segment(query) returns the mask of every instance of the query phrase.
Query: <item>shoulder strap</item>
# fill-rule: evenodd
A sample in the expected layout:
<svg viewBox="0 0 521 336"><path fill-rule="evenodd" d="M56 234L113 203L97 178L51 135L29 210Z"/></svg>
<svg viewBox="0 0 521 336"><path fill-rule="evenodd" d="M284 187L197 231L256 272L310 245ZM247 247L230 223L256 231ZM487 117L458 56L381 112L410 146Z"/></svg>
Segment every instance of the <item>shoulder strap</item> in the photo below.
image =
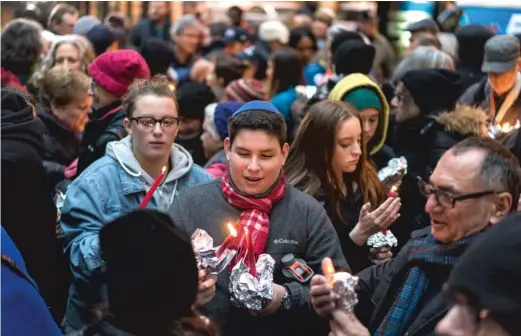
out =
<svg viewBox="0 0 521 336"><path fill-rule="evenodd" d="M1 254L1 256L2 264L6 265L9 268L15 273L26 280L39 292L37 285L34 281L29 275L16 265L15 261L13 260L9 257L3 254Z"/></svg>

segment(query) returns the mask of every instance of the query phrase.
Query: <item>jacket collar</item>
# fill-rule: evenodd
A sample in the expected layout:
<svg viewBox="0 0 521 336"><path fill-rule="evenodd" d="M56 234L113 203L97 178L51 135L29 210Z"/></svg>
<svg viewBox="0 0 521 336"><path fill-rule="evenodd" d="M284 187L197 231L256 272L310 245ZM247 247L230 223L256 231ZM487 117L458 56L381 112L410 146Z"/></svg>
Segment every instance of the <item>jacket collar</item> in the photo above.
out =
<svg viewBox="0 0 521 336"><path fill-rule="evenodd" d="M121 180L122 192L124 196L142 192L147 190L145 185L139 176L133 176L128 174L121 166L117 160L114 160L119 172L120 182Z"/></svg>

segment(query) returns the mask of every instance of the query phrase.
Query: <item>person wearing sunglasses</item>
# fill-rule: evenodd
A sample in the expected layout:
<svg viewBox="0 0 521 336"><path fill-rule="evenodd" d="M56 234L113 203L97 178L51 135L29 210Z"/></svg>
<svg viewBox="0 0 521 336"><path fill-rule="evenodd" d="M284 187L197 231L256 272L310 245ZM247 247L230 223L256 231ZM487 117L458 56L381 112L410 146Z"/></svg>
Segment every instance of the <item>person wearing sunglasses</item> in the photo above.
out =
<svg viewBox="0 0 521 336"><path fill-rule="evenodd" d="M482 236L487 237L489 228L516 210L521 187L518 160L495 140L472 137L459 143L443 154L428 181L420 181L421 192L427 197L425 209L432 223L429 227L414 232L412 238L395 258L383 264L366 269L357 274L359 278L357 293L359 302L355 308L356 317L350 317L335 310L333 288L321 274L311 280L311 301L318 314L331 317L332 335L407 335L412 336L431 335L440 321L450 308L443 292L443 286L463 253ZM481 282L483 278L475 277L474 281Z"/></svg>
<svg viewBox="0 0 521 336"><path fill-rule="evenodd" d="M176 196L186 188L213 179L202 168L194 164L189 152L174 142L179 130L179 112L174 92L170 88L167 76L157 76L149 80L136 81L131 86L122 103L126 111L124 126L129 135L120 141L115 141L108 144L105 156L88 167L69 187L62 211L61 223L65 236L65 252L69 256L74 278L70 292L64 326L66 332L77 330L93 322L94 315L90 311L96 303L103 302L105 298L100 295L103 282L100 270L104 264L99 252L99 233L106 223L141 206L141 202L156 180L160 181L157 189L146 207L160 211L166 212ZM202 282L205 289L210 289L201 297L206 298L211 295L215 278ZM158 177L165 168L164 178Z"/></svg>

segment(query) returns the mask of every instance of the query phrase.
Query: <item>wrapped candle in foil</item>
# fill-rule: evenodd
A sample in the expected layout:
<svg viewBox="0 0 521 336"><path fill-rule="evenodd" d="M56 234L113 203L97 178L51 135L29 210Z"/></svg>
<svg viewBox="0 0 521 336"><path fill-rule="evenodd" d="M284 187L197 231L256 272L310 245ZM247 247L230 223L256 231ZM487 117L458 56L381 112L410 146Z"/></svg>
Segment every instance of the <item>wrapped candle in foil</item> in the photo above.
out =
<svg viewBox="0 0 521 336"><path fill-rule="evenodd" d="M378 172L378 176L380 180L389 190L393 187L398 187L401 183L403 177L407 172L407 161L403 156L398 158L394 158L389 161L387 166L383 168Z"/></svg>
<svg viewBox="0 0 521 336"><path fill-rule="evenodd" d="M515 125L510 125L509 123L501 124L492 124L494 123L489 124L487 129L488 135L490 138L495 139L500 139L502 138L514 130L519 128L521 127L521 123L518 119Z"/></svg>
<svg viewBox="0 0 521 336"><path fill-rule="evenodd" d="M358 302L356 291L356 287L358 282L358 277L357 277L345 272L338 272L340 273L335 273L330 276L329 280L333 286L333 290L338 298L336 302L336 308L353 312L355 306Z"/></svg>
<svg viewBox="0 0 521 336"><path fill-rule="evenodd" d="M260 311L266 302L271 300L273 296L272 284L273 282L273 273L275 265L274 259L269 254L263 254L259 256L256 265L257 277L252 276L244 262L240 261L234 266L230 274L229 283L229 288L231 296L231 301L236 307L243 308L254 311Z"/></svg>
<svg viewBox="0 0 521 336"><path fill-rule="evenodd" d="M378 248L386 246L393 247L397 246L398 242L396 238L390 230L386 230L385 234L384 232L379 232L370 236L367 242L368 246L370 246L374 248Z"/></svg>
<svg viewBox="0 0 521 336"><path fill-rule="evenodd" d="M229 263L235 255L236 251L226 249L219 259L217 255L218 247L214 247L213 239L205 230L197 229L191 237L193 249L195 253L198 268L201 270L207 270L210 275L215 275L221 272Z"/></svg>

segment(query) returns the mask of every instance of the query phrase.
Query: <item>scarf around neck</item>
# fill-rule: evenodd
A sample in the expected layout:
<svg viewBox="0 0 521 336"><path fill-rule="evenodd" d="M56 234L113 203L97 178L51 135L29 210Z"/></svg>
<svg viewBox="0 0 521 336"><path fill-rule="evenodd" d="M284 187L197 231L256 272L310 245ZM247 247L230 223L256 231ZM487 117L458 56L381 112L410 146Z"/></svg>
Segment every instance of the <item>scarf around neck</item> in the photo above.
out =
<svg viewBox="0 0 521 336"><path fill-rule="evenodd" d="M433 264L452 268L458 262L460 257L470 244L481 235L481 232L463 238L456 242L445 244L438 242L430 233L425 237L411 241L408 263L412 266L407 274L404 282L387 314L373 336L381 336L404 335L411 323L411 319L424 293L429 287L430 281L424 269L426 265Z"/></svg>
<svg viewBox="0 0 521 336"><path fill-rule="evenodd" d="M222 178L221 185L221 191L228 203L242 211L237 221L236 229L239 235L231 247L238 252L230 264L230 268L243 259L250 270L250 273L255 274L255 264L258 256L264 252L268 237L269 231L269 218L273 205L280 201L284 197L286 189L285 173L281 172L280 176L270 189L265 194L257 196L248 196L237 191L228 173ZM251 246L243 245L251 238ZM248 254L253 254L253 258L248 258ZM244 236L249 234L249 237Z"/></svg>

